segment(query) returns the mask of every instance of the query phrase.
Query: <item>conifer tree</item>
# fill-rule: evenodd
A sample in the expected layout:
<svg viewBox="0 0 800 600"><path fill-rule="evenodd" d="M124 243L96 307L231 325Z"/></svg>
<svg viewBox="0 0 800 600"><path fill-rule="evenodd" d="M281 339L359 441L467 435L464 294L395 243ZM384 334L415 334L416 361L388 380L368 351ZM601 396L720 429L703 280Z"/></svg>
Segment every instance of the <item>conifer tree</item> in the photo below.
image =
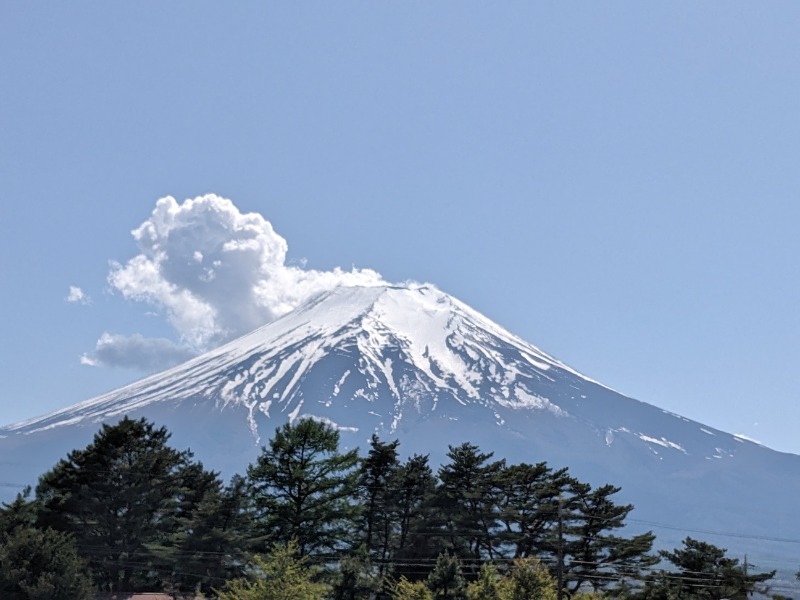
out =
<svg viewBox="0 0 800 600"><path fill-rule="evenodd" d="M467 600L557 600L556 583L546 568L534 557L514 559L508 572L503 576L499 574L496 567L489 563L484 563L481 567L478 578L467 587Z"/></svg>
<svg viewBox="0 0 800 600"><path fill-rule="evenodd" d="M500 498L501 474L505 465L504 461L490 461L494 453L482 453L476 445L465 443L457 447L450 446L448 454L449 461L439 469L440 486L437 490L438 505L445 517L444 533L456 555L471 559L474 565L484 556L492 560L496 554L495 536L498 525L498 503Z"/></svg>
<svg viewBox="0 0 800 600"><path fill-rule="evenodd" d="M439 555L434 568L428 576L426 582L428 587L431 591L434 598L440 600L466 600L466 593L467 583L462 573L461 564L457 556L445 552Z"/></svg>
<svg viewBox="0 0 800 600"><path fill-rule="evenodd" d="M308 564L307 559L299 556L297 544L293 541L285 545L277 544L266 557L254 556L249 567L249 577L243 577L228 581L222 589L217 591L218 600L320 600L331 590L327 584L317 581L319 571Z"/></svg>
<svg viewBox="0 0 800 600"><path fill-rule="evenodd" d="M499 595L501 600L557 600L556 583L546 568L541 564L536 557L514 559L508 574L501 582Z"/></svg>
<svg viewBox="0 0 800 600"><path fill-rule="evenodd" d="M607 485L594 489L587 483L573 482L571 495L566 505L564 518L568 521L567 538L563 548L566 559L565 579L572 594L587 584L595 591L618 587L627 579L638 579L642 571L657 563L659 559L651 553L655 536L650 532L626 538L612 533L624 527L627 516L634 506L617 504L610 498L621 490L617 486Z"/></svg>
<svg viewBox="0 0 800 600"><path fill-rule="evenodd" d="M0 598L7 600L90 600L92 596L91 580L84 572L84 565L78 556L74 541L70 535L50 529L42 531L29 526L17 526L0 537Z"/></svg>
<svg viewBox="0 0 800 600"><path fill-rule="evenodd" d="M255 509L256 526L260 531L261 547L265 542L284 543L296 539L299 556L327 551L334 551L349 546L354 536L354 522L360 508L354 501L356 495L358 450L339 453L339 433L332 426L310 419L304 419L295 424L288 423L277 430L268 447L264 447L255 464L248 467L247 476L251 499Z"/></svg>
<svg viewBox="0 0 800 600"><path fill-rule="evenodd" d="M339 567L332 587L331 600L361 600L373 597L380 590L382 583L381 577L374 572L370 562L366 547L362 545L355 551L350 553L339 561Z"/></svg>
<svg viewBox="0 0 800 600"><path fill-rule="evenodd" d="M392 600L433 600L433 596L431 592L424 582L420 581L411 581L402 576L398 581L390 586L389 592Z"/></svg>
<svg viewBox="0 0 800 600"><path fill-rule="evenodd" d="M37 520L36 504L30 499L31 487L26 487L22 492L17 494L14 500L10 503L4 503L0 509L0 540L6 535L10 534L15 529L21 527L35 527Z"/></svg>
<svg viewBox="0 0 800 600"><path fill-rule="evenodd" d="M755 592L766 593L765 582L774 577L775 571L760 573L747 569L737 559L726 556L726 550L705 542L688 537L683 542L683 548L660 552L661 556L679 570L668 575L657 573L649 577L640 597L650 600L665 600L678 597L688 597L706 600L719 600L726 598L737 600L744 600Z"/></svg>
<svg viewBox="0 0 800 600"><path fill-rule="evenodd" d="M393 559L396 563L393 575L397 577L403 576L412 581L424 578L427 574L414 564L428 562L433 563L444 548L440 535L436 528L441 526L443 520L436 505L436 479L429 465L428 455L413 455L397 469L391 485L394 499L394 520L398 529L393 546Z"/></svg>
<svg viewBox="0 0 800 600"><path fill-rule="evenodd" d="M158 428L144 419L133 420L126 417L115 425L104 425L85 449L72 451L52 469L41 477L36 492L39 525L74 534L80 556L86 558L95 584L102 591L137 591L159 586L167 574L157 572L161 562L151 549L173 533L180 512L190 510L184 476L190 466L191 453L176 451L167 445L170 435L165 428ZM203 475L207 479L213 479L214 475Z"/></svg>
<svg viewBox="0 0 800 600"><path fill-rule="evenodd" d="M467 587L466 593L468 600L502 600L501 593L502 579L497 569L493 564L487 562L482 564L477 577L475 581L471 582Z"/></svg>
<svg viewBox="0 0 800 600"><path fill-rule="evenodd" d="M363 542L370 556L378 561L379 570L382 574L384 564L389 558L397 525L394 519L395 491L393 484L399 464L397 453L398 441L383 443L373 434L369 453L361 463L358 482L359 500L363 510L359 522L363 537Z"/></svg>
<svg viewBox="0 0 800 600"><path fill-rule="evenodd" d="M183 592L198 591L207 594L223 582L241 574L241 566L244 562L245 537L248 532L244 514L245 483L243 477L235 476L228 487L224 488L217 478L203 482L203 476L195 480L198 493L194 499L191 510L184 510L176 519L176 527L173 533L160 543L150 545L149 549L157 556L163 571L172 573L171 580L173 590Z"/></svg>
<svg viewBox="0 0 800 600"><path fill-rule="evenodd" d="M575 480L569 476L566 467L555 471L543 462L532 465L524 463L507 466L501 473L500 480L499 518L503 526L498 536L505 550L514 558L524 558L541 554L549 547L548 540L558 520L559 499Z"/></svg>

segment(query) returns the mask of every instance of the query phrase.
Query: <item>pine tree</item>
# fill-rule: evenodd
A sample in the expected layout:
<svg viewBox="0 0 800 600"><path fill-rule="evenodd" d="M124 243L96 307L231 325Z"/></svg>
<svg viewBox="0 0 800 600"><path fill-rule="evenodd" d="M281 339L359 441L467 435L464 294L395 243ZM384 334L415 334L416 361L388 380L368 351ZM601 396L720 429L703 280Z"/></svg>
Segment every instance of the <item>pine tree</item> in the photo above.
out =
<svg viewBox="0 0 800 600"><path fill-rule="evenodd" d="M329 425L310 419L304 419L295 424L288 423L277 430L268 447L263 449L255 464L248 467L247 476L252 502L256 510L256 525L261 531L261 546L266 541L285 543L296 539L300 556L327 551L335 551L347 546L354 537L354 524L359 508L353 500L356 494L358 454L356 450L341 454L338 449L339 433Z"/></svg>
<svg viewBox="0 0 800 600"><path fill-rule="evenodd" d="M398 526L394 520L395 492L393 484L399 464L397 453L398 441L383 443L373 434L369 453L361 463L358 482L359 500L363 510L360 519L360 528L363 533L363 542L370 556L378 562L379 572L383 573L385 562L389 559L394 535Z"/></svg>
<svg viewBox="0 0 800 600"><path fill-rule="evenodd" d="M437 559L435 567L428 576L426 582L435 599L446 600L466 600L466 593L467 583L462 573L461 564L459 560L456 556L445 553L441 553Z"/></svg>
<svg viewBox="0 0 800 600"><path fill-rule="evenodd" d="M657 573L648 578L641 597L648 599L668 599L682 597L690 597L705 600L720 600L724 598L744 600L754 592L766 593L763 583L774 577L775 571L763 573L755 573L739 564L739 560L726 556L726 550L705 542L688 537L683 542L683 548L660 552L661 557L668 561L678 569L678 573L671 573L667 576L662 573Z"/></svg>
<svg viewBox="0 0 800 600"><path fill-rule="evenodd" d="M475 564L484 556L492 560L498 552L494 541L498 525L501 475L505 466L504 461L491 461L493 453L482 453L476 445L465 443L457 447L450 447L448 454L449 461L439 469L440 486L437 491L438 505L446 516L445 534L454 552L461 557L468 558Z"/></svg>
<svg viewBox="0 0 800 600"><path fill-rule="evenodd" d="M298 545L292 541L285 545L276 545L266 558L256 555L252 558L249 570L251 575L246 578L238 578L227 582L223 588L216 593L219 600L318 600L326 595L330 590L329 585L316 581L319 571L307 564L306 558L298 556Z"/></svg>
<svg viewBox="0 0 800 600"><path fill-rule="evenodd" d="M402 576L397 582L392 584L389 591L392 600L433 600L433 595L427 586L421 581L411 581Z"/></svg>
<svg viewBox="0 0 800 600"><path fill-rule="evenodd" d="M501 593L502 579L496 567L489 562L482 564L476 580L470 583L467 587L466 593L468 600L502 600Z"/></svg>
<svg viewBox="0 0 800 600"><path fill-rule="evenodd" d="M428 562L432 564L444 548L441 537L433 534L443 521L435 502L436 479L429 465L428 455L414 455L398 468L391 483L392 495L394 499L394 520L398 529L393 545L393 560L397 563L393 575L397 577L403 576L412 581L424 578L427 574L414 564Z"/></svg>
<svg viewBox="0 0 800 600"><path fill-rule="evenodd" d="M541 462L533 465L523 463L509 466L503 470L500 476L499 518L503 526L502 531L497 534L505 550L515 558L522 558L539 555L548 548L548 540L558 520L559 499L574 480L569 476L566 468L553 471L546 463Z"/></svg>
<svg viewBox="0 0 800 600"><path fill-rule="evenodd" d="M499 596L501 600L557 600L556 584L546 568L534 557L514 559L508 574L501 582Z"/></svg>
<svg viewBox="0 0 800 600"><path fill-rule="evenodd" d="M190 467L191 452L178 452L167 445L170 436L165 428L158 428L146 421L125 418L115 425L105 425L86 449L72 451L51 470L42 476L36 490L39 525L74 534L79 554L87 559L93 579L99 589L107 591L137 591L159 586L168 574L157 572L161 562L151 548L161 543L173 533L180 514L190 509L184 478L188 470L197 475L197 469Z"/></svg>
<svg viewBox="0 0 800 600"><path fill-rule="evenodd" d="M92 596L91 581L84 571L84 563L79 559L74 541L70 535L49 529L42 531L29 526L17 526L0 536L0 597L7 600L90 600Z"/></svg>
<svg viewBox="0 0 800 600"><path fill-rule="evenodd" d="M361 600L373 597L381 588L382 581L380 576L375 574L365 547L361 545L358 550L350 553L339 561L339 567L332 587L331 600Z"/></svg>
<svg viewBox="0 0 800 600"><path fill-rule="evenodd" d="M243 510L245 494L245 481L239 476L235 476L227 488L223 488L218 479L209 480L196 472L197 479L190 477L185 483L194 479L198 492L192 500L191 509L188 505L175 519L176 525L174 533L161 542L147 546L158 558L163 571L171 573L172 590L182 592L197 591L207 594L224 582L241 574L241 566L244 562L245 536L248 532Z"/></svg>
<svg viewBox="0 0 800 600"><path fill-rule="evenodd" d="M588 484L575 482L572 486L572 495L567 504L565 517L568 521L567 540L563 548L566 557L565 577L569 590L574 593L587 583L596 591L618 587L627 579L639 579L643 569L647 569L658 562L658 557L650 554L655 536L650 532L627 538L611 533L624 527L626 517L633 509L633 505L621 505L614 503L611 497L621 489L608 484L595 489Z"/></svg>
<svg viewBox="0 0 800 600"><path fill-rule="evenodd" d="M0 540L6 535L10 534L15 529L21 527L35 527L37 520L36 504L30 499L31 487L26 487L22 492L17 494L14 501L10 503L4 503L0 509Z"/></svg>

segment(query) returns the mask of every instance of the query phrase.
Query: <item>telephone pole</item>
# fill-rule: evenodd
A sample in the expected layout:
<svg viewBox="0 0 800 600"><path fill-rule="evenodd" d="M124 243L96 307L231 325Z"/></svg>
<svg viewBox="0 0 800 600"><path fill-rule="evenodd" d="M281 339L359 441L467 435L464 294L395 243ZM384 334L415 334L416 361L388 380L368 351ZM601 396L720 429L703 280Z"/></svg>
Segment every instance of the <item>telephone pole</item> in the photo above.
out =
<svg viewBox="0 0 800 600"><path fill-rule="evenodd" d="M563 505L562 496L559 494L558 503L558 510L557 514L558 518L558 552L557 575L557 596L558 600L563 600L564 574L564 556L563 523Z"/></svg>

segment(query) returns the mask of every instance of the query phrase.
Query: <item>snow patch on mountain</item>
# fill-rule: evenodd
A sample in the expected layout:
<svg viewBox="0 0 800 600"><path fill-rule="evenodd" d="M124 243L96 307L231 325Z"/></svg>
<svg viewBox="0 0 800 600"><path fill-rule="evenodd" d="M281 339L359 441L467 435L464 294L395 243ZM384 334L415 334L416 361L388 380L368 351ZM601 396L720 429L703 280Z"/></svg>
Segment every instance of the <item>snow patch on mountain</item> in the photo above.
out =
<svg viewBox="0 0 800 600"><path fill-rule="evenodd" d="M759 445L763 445L761 442L744 434L736 433L735 432L734 437L735 440L740 442L744 441L753 443Z"/></svg>
<svg viewBox="0 0 800 600"><path fill-rule="evenodd" d="M309 419L326 424L327 425L338 431L346 432L350 432L354 433L359 431L359 427L345 426L341 425L332 420L328 418L308 413L303 413L300 417L300 419Z"/></svg>
<svg viewBox="0 0 800 600"><path fill-rule="evenodd" d="M657 439L640 433L638 437L644 441L651 444L656 444L666 448L670 448L681 451L685 454L686 450L679 444L677 444L663 437Z"/></svg>

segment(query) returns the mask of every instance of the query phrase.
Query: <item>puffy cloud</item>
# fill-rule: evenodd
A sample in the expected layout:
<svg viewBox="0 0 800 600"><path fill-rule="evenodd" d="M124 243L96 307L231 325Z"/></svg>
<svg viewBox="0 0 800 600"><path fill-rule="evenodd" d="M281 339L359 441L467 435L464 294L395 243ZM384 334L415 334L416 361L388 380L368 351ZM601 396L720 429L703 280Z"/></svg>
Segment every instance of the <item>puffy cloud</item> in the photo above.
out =
<svg viewBox="0 0 800 600"><path fill-rule="evenodd" d="M165 338L146 338L139 334L128 336L106 333L98 339L94 351L81 357L81 364L93 366L108 366L133 368L150 371L178 364L194 356L196 352L186 347L180 346Z"/></svg>
<svg viewBox="0 0 800 600"><path fill-rule="evenodd" d="M69 292L65 299L68 303L76 303L84 305L87 305L91 304L91 297L84 293L80 287L74 286L69 286Z"/></svg>
<svg viewBox="0 0 800 600"><path fill-rule="evenodd" d="M384 282L377 272L367 269L319 271L286 264L287 243L259 213L243 214L230 200L211 194L178 203L172 196L159 199L149 219L132 231L141 252L124 264L113 262L108 278L111 287L128 299L146 302L162 310L185 344L198 351L207 349L250 331L288 312L314 294L340 286L378 285ZM102 345L105 352L117 338L110 336ZM93 356L99 357L101 338ZM131 338L119 338L121 344Z"/></svg>

